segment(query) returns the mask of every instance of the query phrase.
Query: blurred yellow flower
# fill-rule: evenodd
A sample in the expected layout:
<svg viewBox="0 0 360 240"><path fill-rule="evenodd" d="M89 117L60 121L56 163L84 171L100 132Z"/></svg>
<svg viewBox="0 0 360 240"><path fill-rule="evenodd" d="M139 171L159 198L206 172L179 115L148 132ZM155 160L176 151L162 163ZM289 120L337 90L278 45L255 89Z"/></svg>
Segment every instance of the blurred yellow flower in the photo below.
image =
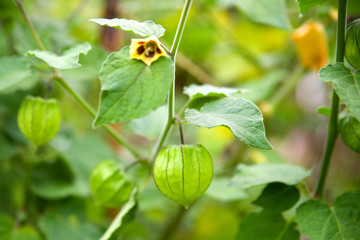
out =
<svg viewBox="0 0 360 240"><path fill-rule="evenodd" d="M148 37L150 38L142 39L132 39L130 47L130 58L133 59L137 59L142 61L147 65L149 66L160 57L163 56L167 56L165 49L161 46L161 44L157 38L153 37Z"/></svg>
<svg viewBox="0 0 360 240"><path fill-rule="evenodd" d="M312 21L308 21L300 27L294 31L293 35L292 35L298 55L299 55L301 64L306 68L315 68L318 70L324 66L328 63L328 44L324 28L322 24L318 22Z"/></svg>

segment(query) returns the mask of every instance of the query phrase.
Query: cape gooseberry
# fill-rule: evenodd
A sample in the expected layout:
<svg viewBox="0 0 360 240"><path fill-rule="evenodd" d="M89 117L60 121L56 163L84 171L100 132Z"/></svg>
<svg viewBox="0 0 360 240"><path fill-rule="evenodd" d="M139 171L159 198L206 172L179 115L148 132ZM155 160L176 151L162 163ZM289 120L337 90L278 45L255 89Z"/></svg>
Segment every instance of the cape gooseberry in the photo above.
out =
<svg viewBox="0 0 360 240"><path fill-rule="evenodd" d="M347 60L355 69L359 70L360 68L360 46L359 48L360 40L360 20L358 19L348 25L346 35L345 52L345 56Z"/></svg>
<svg viewBox="0 0 360 240"><path fill-rule="evenodd" d="M354 117L347 115L345 115L345 116L341 118L339 128L341 136L344 142L349 148L358 153L360 153L360 121L359 121Z"/></svg>
<svg viewBox="0 0 360 240"><path fill-rule="evenodd" d="M51 140L57 133L60 127L61 121L61 115L57 100L53 99L44 99L37 97L27 96L23 102L18 113L18 125L20 130L25 136L28 139L36 146L39 146L44 144Z"/></svg>
<svg viewBox="0 0 360 240"><path fill-rule="evenodd" d="M104 206L111 207L117 207L121 206L129 200L131 193L134 188L134 185L130 178L121 170L113 160L106 160L99 163L92 171L90 177L90 185L91 191L95 200L99 203Z"/></svg>
<svg viewBox="0 0 360 240"><path fill-rule="evenodd" d="M180 145L178 146L172 145L166 146L161 149L155 161L153 169L153 174L155 182L159 190L167 197L181 204L187 208L192 202L206 191L212 181L213 175L213 165L211 157L208 151L201 145Z"/></svg>

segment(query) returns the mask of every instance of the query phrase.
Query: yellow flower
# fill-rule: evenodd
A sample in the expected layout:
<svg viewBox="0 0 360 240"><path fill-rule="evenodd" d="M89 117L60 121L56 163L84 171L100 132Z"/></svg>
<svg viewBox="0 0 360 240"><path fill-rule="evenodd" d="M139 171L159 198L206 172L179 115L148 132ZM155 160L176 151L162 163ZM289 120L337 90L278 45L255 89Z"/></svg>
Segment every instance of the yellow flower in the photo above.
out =
<svg viewBox="0 0 360 240"><path fill-rule="evenodd" d="M298 56L299 54L301 64L306 68L315 68L318 70L324 66L328 63L328 45L326 36L325 31L322 24L318 22L312 21L308 21L300 27L293 32L293 38Z"/></svg>
<svg viewBox="0 0 360 240"><path fill-rule="evenodd" d="M147 65L149 66L160 57L163 56L167 56L165 49L161 46L161 44L157 38L153 37L148 37L150 38L142 39L132 39L130 47L130 58L133 59L137 59L142 61Z"/></svg>

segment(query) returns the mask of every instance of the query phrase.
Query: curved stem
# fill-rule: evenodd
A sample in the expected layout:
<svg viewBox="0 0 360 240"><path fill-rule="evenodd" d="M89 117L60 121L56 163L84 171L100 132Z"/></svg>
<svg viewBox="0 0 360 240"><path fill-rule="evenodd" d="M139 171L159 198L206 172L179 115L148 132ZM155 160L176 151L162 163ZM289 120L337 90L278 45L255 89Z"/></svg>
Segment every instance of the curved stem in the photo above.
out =
<svg viewBox="0 0 360 240"><path fill-rule="evenodd" d="M331 160L332 154L336 141L338 134L338 121L339 107L340 101L338 96L333 89L333 93L331 113L328 128L328 135L324 152L319 179L316 187L315 194L316 197L323 198L326 181ZM337 32L336 55L336 62L343 62L344 58L345 41L346 19L347 0L338 0L338 25Z"/></svg>
<svg viewBox="0 0 360 240"><path fill-rule="evenodd" d="M184 140L182 128L182 124L181 119L177 116L175 116L175 118L178 122L179 126L180 138L181 144L184 145Z"/></svg>

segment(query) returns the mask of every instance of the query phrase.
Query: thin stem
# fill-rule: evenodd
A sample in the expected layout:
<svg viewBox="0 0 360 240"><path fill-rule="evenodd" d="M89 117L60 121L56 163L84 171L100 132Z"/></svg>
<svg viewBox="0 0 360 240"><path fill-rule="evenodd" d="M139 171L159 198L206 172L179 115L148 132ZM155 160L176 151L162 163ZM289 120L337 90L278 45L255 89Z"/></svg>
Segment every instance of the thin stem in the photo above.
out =
<svg viewBox="0 0 360 240"><path fill-rule="evenodd" d="M40 49L40 50L44 51L46 50L43 44L34 28L31 21L30 20L24 9L22 1L18 0L14 0L16 4L21 12L30 31L33 37L36 42L36 43Z"/></svg>
<svg viewBox="0 0 360 240"><path fill-rule="evenodd" d="M154 160L158 152L163 145L171 130L174 119L175 99L175 65L177 52L179 47L183 31L184 31L186 20L190 10L193 0L186 0L180 19L178 26L172 46L171 51L171 56L174 62L174 74L173 81L171 85L169 90L168 103L168 116L167 121L160 136L157 141L153 149L151 160Z"/></svg>
<svg viewBox="0 0 360 240"><path fill-rule="evenodd" d="M177 30L175 36L172 46L171 51L172 57L175 61L176 58L176 55L179 47L182 36L185 26L186 20L190 11L190 10L193 0L186 0L181 16Z"/></svg>
<svg viewBox="0 0 360 240"><path fill-rule="evenodd" d="M184 140L182 128L182 124L181 119L177 116L175 116L175 118L178 122L180 135L180 140L182 145L184 145Z"/></svg>
<svg viewBox="0 0 360 240"><path fill-rule="evenodd" d="M338 121L339 107L340 101L338 96L333 89L333 93L331 113L328 128L328 135L324 152L319 179L316 187L315 196L323 198L326 181L331 160L332 154L336 141L338 134ZM344 58L345 41L346 19L347 0L338 0L338 26L337 31L336 54L336 62L343 62Z"/></svg>
<svg viewBox="0 0 360 240"><path fill-rule="evenodd" d="M95 118L96 116L96 112L84 98L73 90L63 79L59 77L56 77L52 79L56 81L60 84L60 85L72 95L75 99L91 116ZM131 152L134 157L138 158L142 155L131 145L111 127L106 125L101 126L104 128L106 132L112 136L115 140L123 146L130 152Z"/></svg>

